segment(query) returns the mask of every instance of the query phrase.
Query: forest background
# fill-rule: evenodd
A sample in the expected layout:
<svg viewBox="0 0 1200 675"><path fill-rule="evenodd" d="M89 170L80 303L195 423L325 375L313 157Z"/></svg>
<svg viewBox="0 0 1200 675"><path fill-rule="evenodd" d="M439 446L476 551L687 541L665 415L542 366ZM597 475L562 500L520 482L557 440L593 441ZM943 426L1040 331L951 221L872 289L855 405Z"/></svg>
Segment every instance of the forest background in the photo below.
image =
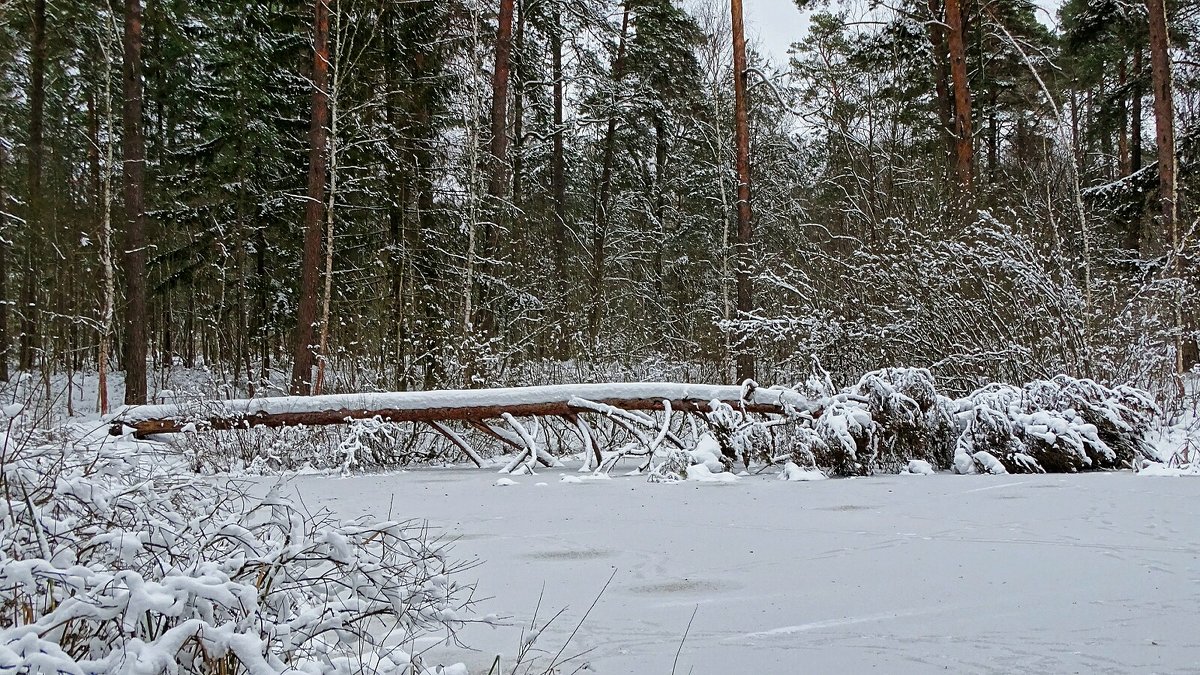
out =
<svg viewBox="0 0 1200 675"><path fill-rule="evenodd" d="M124 402L145 402L179 369L207 369L209 395L226 396L622 380L797 382L815 359L842 385L884 365L927 367L948 391L964 393L991 381L1023 382L1060 373L1146 387L1167 402L1183 392L1179 376L1196 361L1195 127L1200 105L1197 2L1070 0L1061 7L1055 32L1039 21L1037 6L1017 0L804 4L789 63L775 63L750 47L735 67L742 25L716 0L319 0L303 2L4 0L0 12L0 378L42 382L49 396L55 374L101 373L100 409L108 409L106 374L126 370Z"/></svg>

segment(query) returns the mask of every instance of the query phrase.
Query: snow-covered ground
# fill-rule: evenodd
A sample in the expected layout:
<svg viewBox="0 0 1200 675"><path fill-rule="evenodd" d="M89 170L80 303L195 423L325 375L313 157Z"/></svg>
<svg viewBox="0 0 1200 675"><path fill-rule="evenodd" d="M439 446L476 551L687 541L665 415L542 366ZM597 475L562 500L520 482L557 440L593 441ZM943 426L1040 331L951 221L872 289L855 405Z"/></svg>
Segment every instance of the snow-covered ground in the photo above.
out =
<svg viewBox="0 0 1200 675"><path fill-rule="evenodd" d="M465 660L473 673L487 673L498 653L507 672L540 598L539 625L560 609L568 610L540 636L543 671L611 575L616 575L563 654L588 653L566 668L608 673L828 673L1197 672L1200 668L1200 499L1192 479L1140 476L1127 472L1074 475L972 476L892 476L793 483L764 474L731 482L650 484L642 476L578 481L572 469L547 470L498 486L496 473L472 468L427 468L408 472L335 478L327 475L295 476L286 485L311 509L328 508L343 516L418 517L457 539L456 554L479 559L480 612L511 615L512 628L466 627L460 638L477 652L440 648L432 653L446 662ZM695 619L675 661L692 613Z"/></svg>

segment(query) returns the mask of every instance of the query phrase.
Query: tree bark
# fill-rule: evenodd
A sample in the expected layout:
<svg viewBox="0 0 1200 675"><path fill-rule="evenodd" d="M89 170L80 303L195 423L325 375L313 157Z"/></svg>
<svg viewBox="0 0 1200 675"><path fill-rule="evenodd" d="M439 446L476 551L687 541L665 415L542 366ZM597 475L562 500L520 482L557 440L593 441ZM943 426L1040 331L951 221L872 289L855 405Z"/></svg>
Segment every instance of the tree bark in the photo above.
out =
<svg viewBox="0 0 1200 675"><path fill-rule="evenodd" d="M1128 123L1129 119L1128 109L1124 97L1118 96L1118 109L1117 113L1118 135L1117 143L1118 149L1118 177L1123 178L1130 175L1130 156ZM1128 67L1126 58L1123 54L1118 63L1118 88L1123 91L1128 86Z"/></svg>
<svg viewBox="0 0 1200 675"><path fill-rule="evenodd" d="M185 403L132 408L113 423L116 434L126 425L135 429L139 437L150 434L181 432L189 422L200 422L202 427L220 430L241 429L255 426L338 425L350 419L366 419L377 415L390 422L463 421L477 423L502 417L506 413L515 416L569 416L586 413L625 417L627 411L664 411L668 401L672 411L710 412L712 400L722 401L748 413L785 414L787 406L806 411L815 418L821 414L821 402L806 400L796 394L764 390L751 391L745 400L744 387L666 383L604 384L569 384L493 390L421 391L346 396L313 396L304 405L287 398L213 401L210 408Z"/></svg>
<svg viewBox="0 0 1200 675"><path fill-rule="evenodd" d="M314 361L314 325L317 319L319 265L321 261L326 164L327 127L329 119L328 83L330 59L329 44L329 11L328 0L314 0L312 82L313 86L309 138L309 166L304 227L304 240L297 320L293 344L294 348L290 390L295 395L307 395L311 393Z"/></svg>
<svg viewBox="0 0 1200 675"><path fill-rule="evenodd" d="M473 322L483 336L492 336L496 329L495 299L486 279L495 260L499 257L501 225L505 209L503 204L508 183L507 159L508 149L508 92L511 64L514 0L500 0L494 69L492 83L492 99L490 121L488 192L489 199L485 213L483 251L479 274L475 276L479 291L479 302L475 309L477 319ZM474 376L474 361L467 366L468 377Z"/></svg>
<svg viewBox="0 0 1200 675"><path fill-rule="evenodd" d="M43 129L44 119L46 52L46 0L35 0L33 8L30 65L30 117L28 142L27 187L28 193L26 227L25 265L22 271L22 286L20 302L20 332L19 367L21 371L32 371L34 356L39 346L37 314L37 283L34 270L41 262L39 254L41 239L44 234L42 180L44 149Z"/></svg>
<svg viewBox="0 0 1200 675"><path fill-rule="evenodd" d="M664 292L664 260L667 230L666 215L666 172L669 148L666 123L661 114L655 114L653 122L655 133L654 211L657 233L654 256L656 296L661 300Z"/></svg>
<svg viewBox="0 0 1200 675"><path fill-rule="evenodd" d="M556 357L567 358L568 354L564 323L567 316L567 296L569 285L567 275L568 245L566 214L566 196L564 142L564 100L561 6L554 9L553 25L551 29L550 42L552 61L553 134L552 139L551 178L554 215L554 257L558 296L558 315Z"/></svg>
<svg viewBox="0 0 1200 675"><path fill-rule="evenodd" d="M945 145L945 158L950 166L954 166L955 140L954 142L952 111L953 105L950 98L945 25L943 18L943 5L941 0L928 0L927 4L930 19L927 26L931 47L931 70L935 93L934 103L938 117L940 137Z"/></svg>
<svg viewBox="0 0 1200 675"><path fill-rule="evenodd" d="M7 283L8 269L8 243L10 239L7 232L7 197L4 179L7 162L6 145L0 141L0 382L8 383L9 377L9 348Z"/></svg>
<svg viewBox="0 0 1200 675"><path fill-rule="evenodd" d="M751 255L752 225L750 157L746 82L747 68L743 17L741 0L731 0L735 110L735 140L737 181L737 231L736 242L737 318L739 324L749 318L753 310L753 301L751 277L752 260ZM756 375L753 338L749 331L739 330L737 345L736 376L738 381L753 380Z"/></svg>
<svg viewBox="0 0 1200 675"><path fill-rule="evenodd" d="M524 80L526 76L524 64L525 54L525 0L517 0L516 4L515 53L512 62L512 75L514 83L513 139L514 145L512 163L512 184L511 191L513 203L519 210L523 200L524 148L523 130L525 97L525 84Z"/></svg>
<svg viewBox="0 0 1200 675"><path fill-rule="evenodd" d="M1182 287L1184 272L1181 234L1178 222L1177 203L1176 166L1177 161L1172 83L1172 66L1169 53L1170 45L1165 0L1146 0L1149 19L1150 50L1159 182L1158 195L1162 221L1162 232L1170 246L1170 254L1174 261L1174 275L1179 289L1173 302L1176 373L1185 373L1184 325Z"/></svg>
<svg viewBox="0 0 1200 675"><path fill-rule="evenodd" d="M1132 63L1133 77L1131 96L1130 151L1130 166L1131 174L1139 171L1142 167L1142 117L1143 113L1142 102L1143 93L1142 89L1143 67L1142 49L1139 45L1134 48Z"/></svg>
<svg viewBox="0 0 1200 675"><path fill-rule="evenodd" d="M966 191L970 191L974 180L971 116L971 100L966 59L965 33L963 12L959 0L946 0L945 4L951 77L953 89L954 113L953 128L955 140L954 167L959 184Z"/></svg>
<svg viewBox="0 0 1200 675"><path fill-rule="evenodd" d="M500 0L496 46L496 55L492 84L492 100L490 120L491 135L489 149L492 165L489 177L489 196L496 200L503 199L507 179L506 162L508 144L507 127L507 97L511 62L512 30L514 7L514 0ZM495 228L493 224L487 235L489 246L493 236Z"/></svg>
<svg viewBox="0 0 1200 675"><path fill-rule="evenodd" d="M1171 67L1169 51L1169 38L1166 17L1165 0L1146 0L1149 17L1150 48L1159 184L1159 204L1161 212L1163 233L1174 247L1178 245L1178 233L1176 229L1176 167L1174 110Z"/></svg>
<svg viewBox="0 0 1200 675"><path fill-rule="evenodd" d="M144 404L147 397L146 368L147 343L145 230L146 220L144 201L145 142L142 126L142 103L143 95L141 50L142 44L142 0L126 0L125 7L123 79L125 99L123 113L123 154L126 225L124 258L126 281L125 341L124 358L126 373L124 402L131 405Z"/></svg>

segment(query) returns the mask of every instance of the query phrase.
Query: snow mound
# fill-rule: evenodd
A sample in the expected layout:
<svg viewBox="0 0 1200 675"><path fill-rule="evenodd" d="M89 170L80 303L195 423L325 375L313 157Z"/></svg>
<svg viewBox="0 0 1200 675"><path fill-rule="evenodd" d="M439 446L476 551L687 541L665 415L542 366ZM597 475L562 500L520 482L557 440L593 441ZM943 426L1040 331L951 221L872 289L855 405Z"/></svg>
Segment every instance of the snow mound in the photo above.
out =
<svg viewBox="0 0 1200 675"><path fill-rule="evenodd" d="M784 465L784 469L779 476L781 480L796 482L827 480L828 476L818 468L803 468L790 461Z"/></svg>
<svg viewBox="0 0 1200 675"><path fill-rule="evenodd" d="M690 467L689 468L686 480L698 482L723 483L731 483L736 482L740 479L735 475L728 472L714 473L706 466L702 464L698 464Z"/></svg>
<svg viewBox="0 0 1200 675"><path fill-rule="evenodd" d="M934 475L936 472L931 464L924 460L914 460L910 461L902 473L909 475Z"/></svg>

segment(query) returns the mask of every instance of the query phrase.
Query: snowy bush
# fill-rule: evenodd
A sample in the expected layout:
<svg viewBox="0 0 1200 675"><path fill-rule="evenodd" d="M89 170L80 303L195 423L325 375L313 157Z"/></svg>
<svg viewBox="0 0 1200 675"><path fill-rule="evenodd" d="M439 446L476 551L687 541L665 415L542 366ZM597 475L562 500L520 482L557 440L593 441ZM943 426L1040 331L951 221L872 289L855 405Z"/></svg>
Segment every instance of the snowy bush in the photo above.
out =
<svg viewBox="0 0 1200 675"><path fill-rule="evenodd" d="M674 448L667 452L664 460L650 468L647 478L649 482L658 483L672 483L687 480L689 468L692 464L692 454L685 450Z"/></svg>
<svg viewBox="0 0 1200 675"><path fill-rule="evenodd" d="M840 476L866 475L872 472L877 450L877 437L874 432L874 423L867 405L861 401L838 399L831 399L815 423L815 431L823 443L813 445L818 465Z"/></svg>
<svg viewBox="0 0 1200 675"><path fill-rule="evenodd" d="M865 399L874 424L872 429L877 451L874 461L876 466L889 472L895 472L907 466L911 459L921 459L937 467L948 467L951 459L956 428L947 410L949 400L937 393L931 372L920 368L888 368L864 374L852 392Z"/></svg>
<svg viewBox="0 0 1200 675"><path fill-rule="evenodd" d="M805 426L796 426L783 436L780 445L780 450L785 450L787 460L803 470L818 469L818 457L829 457L829 448L822 436L813 429Z"/></svg>
<svg viewBox="0 0 1200 675"><path fill-rule="evenodd" d="M770 459L773 444L764 424L721 401L713 400L710 404L710 411L704 416L713 437L719 445L722 455L722 460L726 465L727 471L739 457L747 467L753 459Z"/></svg>
<svg viewBox="0 0 1200 675"><path fill-rule="evenodd" d="M10 444L5 440L0 480L5 499L0 502L0 671L82 673L420 673L412 642L433 631L451 638L464 620L471 590L452 580L463 565L447 560L447 550L421 528L409 523L359 521L342 524L298 509L274 489L265 499L254 499L237 486L202 483L145 466L132 451Z"/></svg>
<svg viewBox="0 0 1200 675"><path fill-rule="evenodd" d="M1019 389L1009 385L988 385L960 401L963 430L956 445L955 468L963 473L969 465L962 457L984 452L997 459L1009 473L1065 472L1126 467L1143 457L1154 457L1154 450L1145 437L1158 411L1146 393L1127 387L1110 388L1093 381L1060 375L1050 380L1036 380Z"/></svg>

